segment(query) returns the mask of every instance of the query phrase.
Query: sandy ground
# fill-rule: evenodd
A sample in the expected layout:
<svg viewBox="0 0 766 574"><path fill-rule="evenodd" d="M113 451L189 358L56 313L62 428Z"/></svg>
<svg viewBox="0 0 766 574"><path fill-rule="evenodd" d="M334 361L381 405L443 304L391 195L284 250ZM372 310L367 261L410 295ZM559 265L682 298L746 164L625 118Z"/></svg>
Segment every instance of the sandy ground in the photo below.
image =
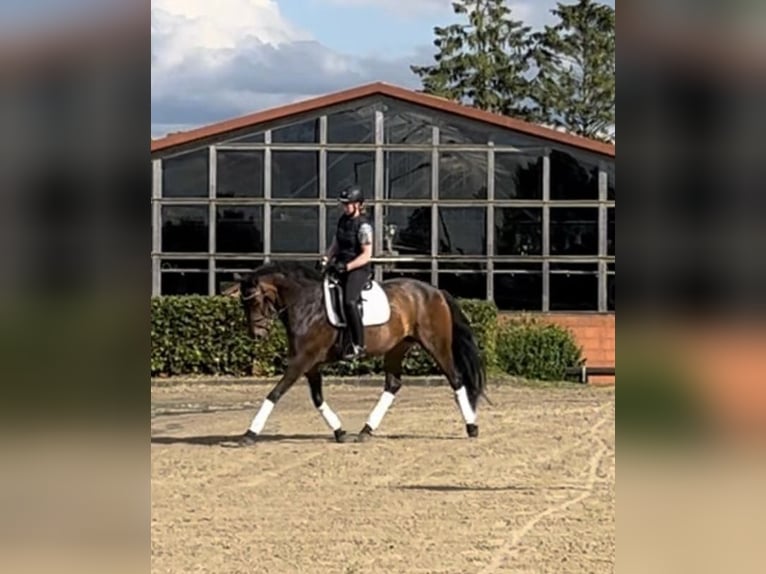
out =
<svg viewBox="0 0 766 574"><path fill-rule="evenodd" d="M614 572L615 527L614 389L573 385L564 389L490 385L491 407L485 403L479 408L480 438L466 439L461 417L447 387L407 387L406 383L374 439L367 443L336 444L309 399L306 385L297 385L279 402L264 430L264 442L247 449L227 448L220 443L245 430L270 385L191 385L152 389L152 572L159 573L476 573L591 573ZM382 388L344 384L325 386L325 399L338 413L349 431L359 431Z"/></svg>

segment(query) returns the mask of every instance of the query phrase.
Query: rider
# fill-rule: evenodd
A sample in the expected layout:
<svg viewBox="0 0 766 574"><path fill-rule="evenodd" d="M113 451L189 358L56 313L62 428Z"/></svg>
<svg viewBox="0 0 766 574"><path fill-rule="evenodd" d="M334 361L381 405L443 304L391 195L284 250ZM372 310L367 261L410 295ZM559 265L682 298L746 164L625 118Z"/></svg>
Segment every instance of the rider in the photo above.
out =
<svg viewBox="0 0 766 574"><path fill-rule="evenodd" d="M361 292L371 273L370 260L372 256L373 228L364 212L364 196L359 186L352 186L342 191L339 196L339 201L343 206L344 212L338 222L336 234L332 244L323 260L323 264L335 270L341 278L343 289L344 309L352 340L352 349L343 359L353 360L363 355L365 351L363 326L358 305L361 301Z"/></svg>

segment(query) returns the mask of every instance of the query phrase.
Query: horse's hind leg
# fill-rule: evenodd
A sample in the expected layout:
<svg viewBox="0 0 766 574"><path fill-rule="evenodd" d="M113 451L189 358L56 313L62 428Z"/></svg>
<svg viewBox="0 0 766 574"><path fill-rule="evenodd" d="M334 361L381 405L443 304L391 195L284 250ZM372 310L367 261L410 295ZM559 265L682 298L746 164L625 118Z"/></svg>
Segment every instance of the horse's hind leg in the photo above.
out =
<svg viewBox="0 0 766 574"><path fill-rule="evenodd" d="M324 400L322 388L322 376L318 368L314 368L306 374L309 385L312 402L321 415L324 420L333 432L337 442L345 442L348 436L345 430L342 429L342 423L337 415Z"/></svg>
<svg viewBox="0 0 766 574"><path fill-rule="evenodd" d="M412 343L406 340L401 342L387 353L384 358L384 364L385 378L384 389L376 405L370 414L366 423L356 439L362 441L369 439L374 431L379 427L384 417L394 400L395 396L401 387L402 362Z"/></svg>

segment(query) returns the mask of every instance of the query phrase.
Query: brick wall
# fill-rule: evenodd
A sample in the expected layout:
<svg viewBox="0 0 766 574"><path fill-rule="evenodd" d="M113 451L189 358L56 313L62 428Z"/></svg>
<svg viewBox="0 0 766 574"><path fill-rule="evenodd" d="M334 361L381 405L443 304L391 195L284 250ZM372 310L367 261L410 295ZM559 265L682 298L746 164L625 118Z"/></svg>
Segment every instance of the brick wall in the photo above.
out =
<svg viewBox="0 0 766 574"><path fill-rule="evenodd" d="M598 366L611 367L615 365L615 314L587 313L542 313L533 315L539 319L556 324L569 329L573 332L578 344L582 346L587 366ZM599 384L615 383L615 377L594 377L589 378L590 383ZM508 313L501 313L500 321L515 315Z"/></svg>

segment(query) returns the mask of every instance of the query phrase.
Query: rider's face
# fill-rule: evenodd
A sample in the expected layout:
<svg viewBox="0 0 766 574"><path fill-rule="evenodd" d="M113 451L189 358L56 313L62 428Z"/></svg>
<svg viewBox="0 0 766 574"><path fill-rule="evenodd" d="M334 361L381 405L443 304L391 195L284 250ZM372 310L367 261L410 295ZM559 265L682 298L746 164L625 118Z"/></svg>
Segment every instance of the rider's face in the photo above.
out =
<svg viewBox="0 0 766 574"><path fill-rule="evenodd" d="M351 202L353 203L347 203L343 204L343 209L345 214L350 215L354 215L356 212L359 204L357 203Z"/></svg>

